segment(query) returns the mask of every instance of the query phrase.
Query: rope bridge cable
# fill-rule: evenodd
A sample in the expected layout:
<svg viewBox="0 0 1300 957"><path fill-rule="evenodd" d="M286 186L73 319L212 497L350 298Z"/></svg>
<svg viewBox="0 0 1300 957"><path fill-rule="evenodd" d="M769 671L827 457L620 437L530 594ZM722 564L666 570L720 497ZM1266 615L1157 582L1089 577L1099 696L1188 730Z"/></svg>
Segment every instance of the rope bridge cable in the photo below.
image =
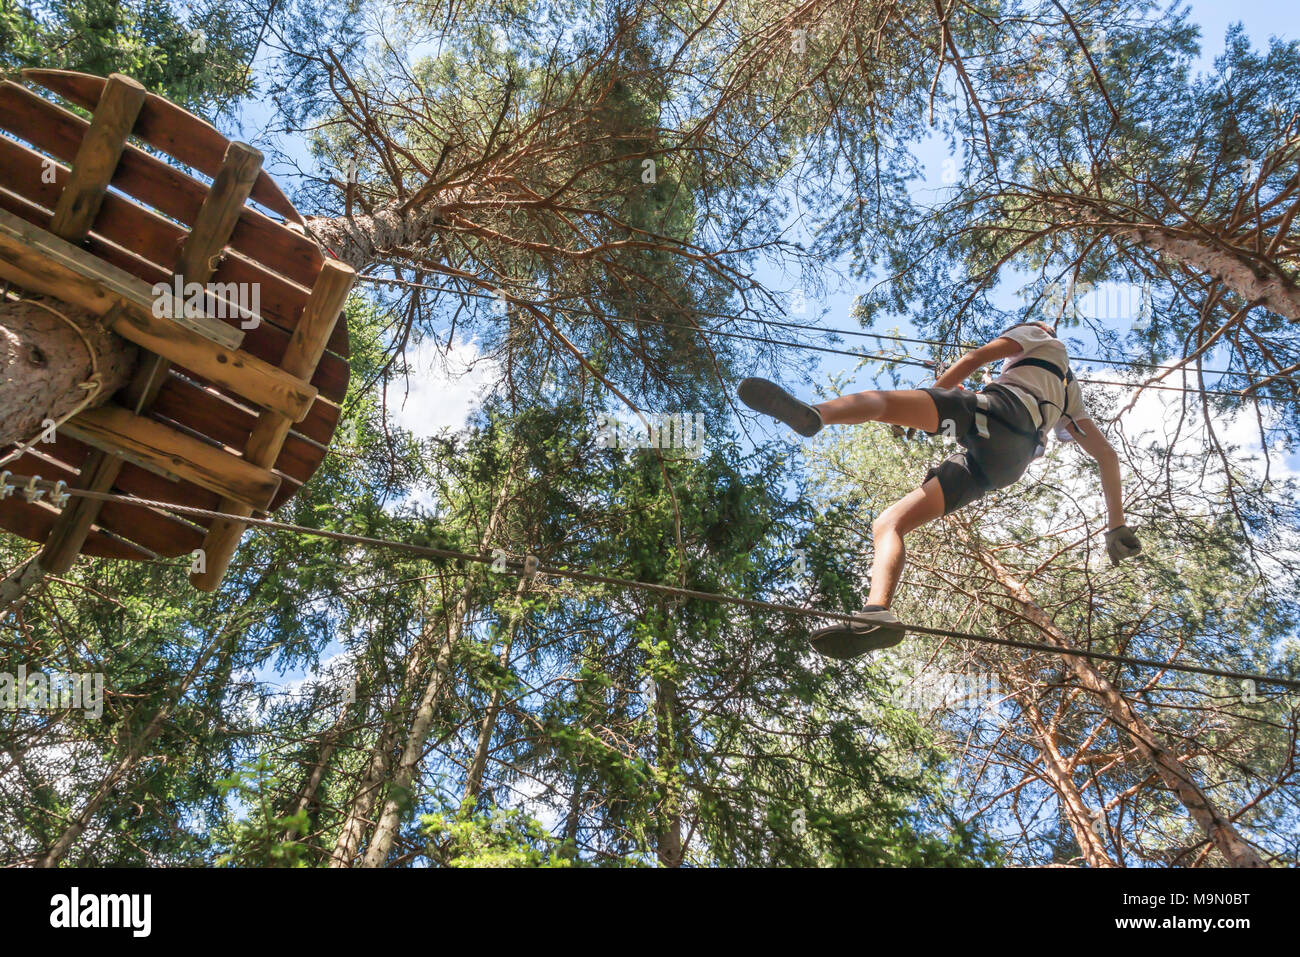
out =
<svg viewBox="0 0 1300 957"><path fill-rule="evenodd" d="M880 339L912 344L937 346L968 351L978 345L933 339L911 337L859 329L846 329L771 319L751 318L729 314L693 309L688 310L692 315L738 322L748 322L826 334ZM633 317L622 317L591 310L555 305L561 311L594 317L613 322L641 322L672 328L680 328L707 334L726 334L724 330L707 327L667 323L656 320L640 320ZM495 295L450 287L372 276L361 276L361 280L381 284L399 285L485 299L498 299ZM1154 363L1131 360L1119 360L1088 356L1072 356L1073 360L1082 363L1095 363L1112 366L1147 369L1154 368ZM1253 377L1255 373L1237 370L1201 369L1202 374L1247 377ZM578 298L579 294L547 298L545 304L552 305L560 300ZM606 300L634 305L645 305L626 300ZM1295 377L1286 375L1278 377L1290 381ZM794 347L805 347L795 342ZM534 288L531 292L543 292Z"/></svg>
<svg viewBox="0 0 1300 957"><path fill-rule="evenodd" d="M880 353L873 354L781 340L724 331L662 323L654 320L612 317L609 321L642 323L662 327L687 329L704 334L755 341L784 347L830 353L864 359L875 359L885 362L933 369L936 362L908 357L898 357ZM1278 402L1300 402L1300 396L1282 396L1250 395L1237 391L1205 389L1149 383L1145 384L1076 376L1077 381L1092 385L1114 386L1200 394L1215 396Z"/></svg>
<svg viewBox="0 0 1300 957"><path fill-rule="evenodd" d="M502 558L495 554L480 554L314 528L274 520L248 517L238 520L251 527L292 533L405 552L423 557L449 559L490 565L500 563L524 574L552 576L592 584L600 584L786 614L851 623L857 619L849 613L820 610L719 593L607 576L571 569L537 565L530 555L524 559ZM913 633L996 645L1030 651L1100 660L1166 671L1175 671L1270 685L1300 692L1300 679L1295 679L1162 661L1146 658L920 626L908 625L907 630ZM185 516L209 519L230 519L228 515L216 511L111 493L65 488L65 483L24 476L8 476L8 482L78 497L168 511Z"/></svg>
<svg viewBox="0 0 1300 957"><path fill-rule="evenodd" d="M595 317L610 322L632 323L672 329L680 329L701 334L758 342L781 347L840 355L861 359L873 359L894 364L908 365L931 369L935 367L935 361L877 353L873 354L796 342L696 326L661 322L657 320L632 317L618 317L596 312L560 306L559 311ZM1167 385L1107 380L1076 376L1077 381L1092 385L1115 386L1136 389L1147 389L1272 402L1300 402L1300 396L1272 396L1246 393L1242 391L1219 390ZM484 298L496 298L491 295L447 289L445 291ZM1076 357L1076 361L1115 362L1111 360ZM883 338L899 339L903 337L884 336Z"/></svg>

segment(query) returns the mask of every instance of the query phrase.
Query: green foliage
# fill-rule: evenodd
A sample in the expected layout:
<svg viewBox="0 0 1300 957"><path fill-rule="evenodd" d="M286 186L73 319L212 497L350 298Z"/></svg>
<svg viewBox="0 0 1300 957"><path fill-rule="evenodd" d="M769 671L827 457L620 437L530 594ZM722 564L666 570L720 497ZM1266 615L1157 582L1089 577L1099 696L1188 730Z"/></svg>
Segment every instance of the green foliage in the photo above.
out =
<svg viewBox="0 0 1300 957"><path fill-rule="evenodd" d="M553 199L558 216L517 201L477 203L483 220L423 245L399 275L524 283L576 308L548 312L586 361L580 366L532 316L439 313L444 298L404 299L370 287L348 307L352 379L330 455L279 516L310 528L592 572L612 578L846 611L862 605L871 520L945 451L938 442L888 438L753 449L731 433L718 382L746 364L743 352L679 328L734 307L735 293L774 303L747 273L763 249L810 268L847 250L894 277L861 302L869 324L924 307L933 331L952 332L952 289L989 282L1008 260L1045 283L1065 256L1091 281L1123 273L1088 236L1022 238L1045 210L1037 194L1091 168L1070 130L1109 112L1062 27L1036 43L1009 44L979 15L953 14L957 46L987 55L971 81L1025 107L1001 112L988 136L1022 194L990 196L978 161L937 214L913 204L911 143L925 134L936 52L931 3L828 7L803 61L786 51L784 11L726 4L701 42L676 51L680 24L710 19L713 5L670 3L673 16L629 5L480 3L444 37L425 3L399 3L393 49L364 36L367 3L306 3L280 13L288 53L267 83L325 168L361 167L355 202L364 211L437 181L486 183L495 157L517 157L503 181ZM809 618L585 581L322 538L251 531L215 595L190 590L183 562L84 562L34 596L0 638L0 664L106 674L104 719L24 712L0 716L15 774L0 774L0 864L29 863L53 845L76 810L99 803L67 864L324 866L357 824L363 850L386 808L395 811L392 866L972 866L1073 861L1079 851L1048 783L1021 772L1040 767L1024 686L1066 743L1086 749L1077 784L1125 807L1124 842L1143 863L1197 854L1184 815L1091 700L1061 679L1058 660L910 641L893 656L837 664L812 655ZM991 544L1067 631L1099 649L1294 668L1294 493L1233 473L1235 485L1143 491L1144 561L1111 570L1070 537L1084 517L1077 467L1054 455L1027 484L918 535L901 612L908 621L1033 637L978 563ZM1181 14L1152 28L1146 5L1087 2L1077 11L1088 29L1116 20L1101 71L1125 103L1110 142L1125 157L1089 182L1105 200L1167 213L1131 174L1143 169L1221 213L1234 197L1221 173L1277 131L1244 104L1293 99L1295 51L1284 43L1258 54L1230 36L1231 94L1186 74L1196 37ZM194 109L213 109L246 95L262 14L217 5L185 20L166 4L68 0L36 7L0 0L0 64L124 72ZM1107 673L1189 748L1189 760L1259 842L1294 860L1293 712L1277 695L1250 702L1210 680L1148 686L1119 668ZM421 438L390 427L382 391L413 372L397 354L454 332L482 334L482 350L503 368L501 385L464 432ZM645 408L702 411L710 439L702 453L598 446L597 416L617 412L611 382ZM899 686L930 667L994 669L1025 684L990 714L926 713L900 702ZM965 144L985 134L961 93L940 83L934 92L940 135ZM813 251L786 245L783 218L793 183L820 217ZM340 67L385 118L383 146L339 108ZM1188 338L1195 309L1179 304L1142 336L1152 355ZM990 7L989 17L1057 18L1053 4ZM1169 449L1144 448L1144 475L1175 475ZM965 314L982 331L1006 318L977 295ZM340 212L337 189L308 186L318 212ZM31 549L6 536L0 560L11 567ZM1207 691L1219 704L1187 708L1186 697ZM1258 324L1277 347L1284 325ZM1191 129L1196 163L1178 152ZM877 43L893 17L896 43Z"/></svg>
<svg viewBox="0 0 1300 957"><path fill-rule="evenodd" d="M161 0L61 0L36 3L25 0L0 0L0 71L16 71L26 67L67 69L104 76L117 71L136 79L148 89L201 114L229 112L239 99L253 92L250 63L263 28L264 16L251 9L218 2L201 3L186 18L178 14L176 7Z"/></svg>
<svg viewBox="0 0 1300 957"><path fill-rule="evenodd" d="M243 817L225 820L213 835L216 845L229 849L215 857L216 866L269 867L286 867L305 866L308 850L302 839L309 831L311 822L306 810L296 810L293 814L282 816L277 814L272 804L273 789L269 780L271 772L270 763L260 755L253 766L237 769L231 776L215 781L218 796L229 805L247 812Z"/></svg>
<svg viewBox="0 0 1300 957"><path fill-rule="evenodd" d="M571 845L558 842L539 821L520 812L495 808L481 814L444 814L422 815L420 822L430 841L430 856L444 866L464 868L474 867L547 868L574 866L575 848Z"/></svg>

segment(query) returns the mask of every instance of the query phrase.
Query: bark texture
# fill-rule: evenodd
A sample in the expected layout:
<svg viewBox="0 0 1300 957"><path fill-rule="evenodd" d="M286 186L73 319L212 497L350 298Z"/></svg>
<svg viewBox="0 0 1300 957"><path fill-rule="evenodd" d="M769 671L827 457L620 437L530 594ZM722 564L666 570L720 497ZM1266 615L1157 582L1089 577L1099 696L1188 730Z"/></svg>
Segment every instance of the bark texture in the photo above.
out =
<svg viewBox="0 0 1300 957"><path fill-rule="evenodd" d="M443 219L444 204L424 201L408 204L393 202L377 208L372 213L330 218L306 217L306 232L345 263L360 271L393 250L426 247L436 238ZM447 191L458 196L459 191Z"/></svg>
<svg viewBox="0 0 1300 957"><path fill-rule="evenodd" d="M1094 822L1101 820L1101 812L1089 808L1083 794L1074 780L1074 767L1069 758L1062 753L1056 731L1037 704L1032 687L1018 671L1014 678L1027 689L1017 695L1027 721L1034 734L1042 760L1040 774L1056 791L1060 799L1063 815L1080 848L1084 860L1090 867L1114 867L1119 866L1110 856Z"/></svg>
<svg viewBox="0 0 1300 957"><path fill-rule="evenodd" d="M1159 251L1209 275L1222 282L1246 301L1256 301L1265 308L1292 321L1300 321L1300 289L1286 276L1281 274L1261 257L1250 259L1237 247L1224 243L1215 244L1181 235L1172 230L1152 227L1142 227L1124 231L1121 235Z"/></svg>
<svg viewBox="0 0 1300 957"><path fill-rule="evenodd" d="M418 642L408 656L402 690L392 713L384 716L384 724L332 852L329 867L351 867L357 860L367 831L373 832L360 866L375 867L384 865L409 806L406 801L423 757L423 751L444 687L455 645L472 597L473 581L468 579L455 608L426 622ZM480 539L480 552L495 540L518 469L517 461L508 471ZM383 804L378 821L372 820L372 813L387 783L393 795ZM409 703L418 692L420 696L413 715ZM427 671L432 660L432 672Z"/></svg>
<svg viewBox="0 0 1300 957"><path fill-rule="evenodd" d="M46 419L58 420L76 407L88 394L80 385L92 376L92 361L86 345L89 340L102 385L88 407L98 406L128 381L137 360L138 348L103 328L94 316L51 299L0 302L0 446L28 441L37 435ZM67 323L36 303L40 301L63 314L84 333L85 338Z"/></svg>
<svg viewBox="0 0 1300 957"><path fill-rule="evenodd" d="M479 738L467 776L463 804L471 806L476 804L480 793L503 696L503 688L499 685L492 690L489 702L480 726ZM508 619L505 625L503 645L498 657L498 662L503 671L508 668L515 635L519 621L520 612L519 605L528 590L529 578L521 577L515 593L516 605L508 612Z"/></svg>
<svg viewBox="0 0 1300 957"><path fill-rule="evenodd" d="M450 680L453 656L472 606L475 584L473 577L468 576L457 604L444 618L441 639L432 668L410 723L399 759L388 781L388 795L361 861L363 867L383 867L396 842L401 826L411 812L418 773L425 756L425 747ZM517 458L508 471L480 539L479 550L484 551L494 542L505 517L506 507L512 493L520 462Z"/></svg>

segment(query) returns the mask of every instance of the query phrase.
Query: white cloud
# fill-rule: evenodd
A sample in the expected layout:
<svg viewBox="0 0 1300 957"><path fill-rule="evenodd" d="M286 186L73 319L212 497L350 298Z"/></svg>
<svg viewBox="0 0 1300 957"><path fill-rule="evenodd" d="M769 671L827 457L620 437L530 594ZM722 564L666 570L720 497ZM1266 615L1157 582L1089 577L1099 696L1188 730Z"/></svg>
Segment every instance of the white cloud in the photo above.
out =
<svg viewBox="0 0 1300 957"><path fill-rule="evenodd" d="M1132 407L1122 414L1117 425L1127 439L1136 444L1159 442L1178 454L1199 455L1206 449L1209 438L1199 397L1169 390L1145 390ZM1226 450L1235 447L1231 457L1234 465L1260 480L1265 474L1266 461L1259 428L1260 420L1253 405L1243 403L1234 409L1217 413L1212 422L1215 435ZM1273 449L1267 472L1273 480L1300 478L1300 457ZM1118 409L1123 409L1132 398L1132 389L1092 385L1088 391L1102 391L1122 397ZM1277 411L1266 402L1261 413L1265 428L1277 423ZM1159 383L1165 385L1184 385L1181 375L1174 373Z"/></svg>
<svg viewBox="0 0 1300 957"><path fill-rule="evenodd" d="M432 337L405 353L408 374L405 381L398 379L389 390L389 415L393 424L423 438L431 437L446 429L457 431L464 428L470 415L480 407L498 376L498 362L483 356L476 342L454 342L444 355L441 343Z"/></svg>

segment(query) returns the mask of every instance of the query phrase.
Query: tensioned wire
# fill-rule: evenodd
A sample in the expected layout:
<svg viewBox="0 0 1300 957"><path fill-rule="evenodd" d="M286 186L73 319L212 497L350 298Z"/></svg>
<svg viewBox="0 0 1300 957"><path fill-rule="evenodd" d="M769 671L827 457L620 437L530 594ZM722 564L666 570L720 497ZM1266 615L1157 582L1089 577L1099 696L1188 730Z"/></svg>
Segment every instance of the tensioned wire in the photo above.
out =
<svg viewBox="0 0 1300 957"><path fill-rule="evenodd" d="M320 529L267 519L237 518L249 527L299 534L409 553L419 556L507 566L517 573L558 577L591 584L598 584L806 617L825 619L850 624L858 620L851 614L776 603L745 597L602 575L575 569L537 565L532 568L530 559L509 558L496 554L480 554ZM909 632L1046 653L1106 661L1165 671L1176 671L1276 686L1300 692L1300 680L1275 676L1163 661L1148 658L914 625L904 625ZM180 515L215 520L230 520L231 516L216 511L111 493L66 488L59 490L70 496L169 511ZM58 484L48 479L34 482L34 488L52 490ZM10 476L9 482L32 485L31 476Z"/></svg>
<svg viewBox="0 0 1300 957"><path fill-rule="evenodd" d="M937 362L893 353L870 353L785 340L695 325L663 322L657 319L614 316L606 313L554 304L554 300L533 303L514 297L507 299L488 293L367 276L360 278L381 284L395 284L505 302L512 299L522 305L551 306L563 313L587 316L614 323L627 323L755 342L775 346L913 366L933 370ZM690 310L693 314L816 332L826 335L849 335L957 349L970 348L961 344L858 330L847 330L774 320L746 319ZM1300 396L1282 396L1151 383L1145 384L1076 376L1081 383L1176 392L1275 402L1298 402ZM1096 363L1135 368L1150 368L1149 364L1128 360L1116 360L1077 356L1073 360L1082 363ZM1245 371L1201 369L1201 374L1249 376ZM1276 376L1287 379L1291 376Z"/></svg>

